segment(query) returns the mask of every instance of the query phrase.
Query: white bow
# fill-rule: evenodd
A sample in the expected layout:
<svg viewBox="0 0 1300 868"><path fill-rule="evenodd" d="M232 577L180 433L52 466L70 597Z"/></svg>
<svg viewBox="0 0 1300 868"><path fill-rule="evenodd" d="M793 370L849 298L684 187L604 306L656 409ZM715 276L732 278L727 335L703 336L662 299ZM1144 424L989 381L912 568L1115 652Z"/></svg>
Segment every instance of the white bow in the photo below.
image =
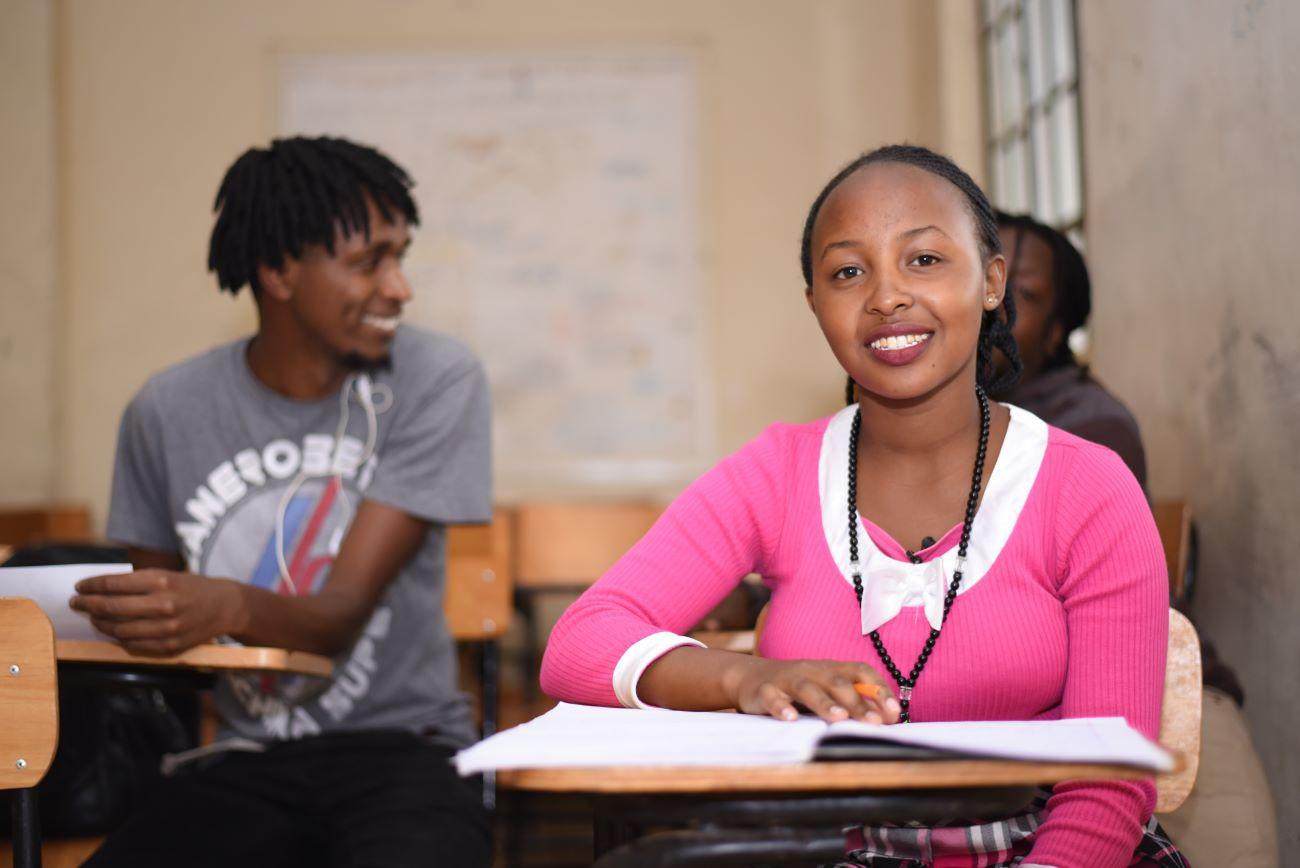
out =
<svg viewBox="0 0 1300 868"><path fill-rule="evenodd" d="M946 589L945 575L941 563L941 557L922 564L908 564L893 562L870 569L863 574L863 591L861 605L862 635L867 635L892 619L907 605L922 605L927 619L934 630L942 626L944 596Z"/></svg>

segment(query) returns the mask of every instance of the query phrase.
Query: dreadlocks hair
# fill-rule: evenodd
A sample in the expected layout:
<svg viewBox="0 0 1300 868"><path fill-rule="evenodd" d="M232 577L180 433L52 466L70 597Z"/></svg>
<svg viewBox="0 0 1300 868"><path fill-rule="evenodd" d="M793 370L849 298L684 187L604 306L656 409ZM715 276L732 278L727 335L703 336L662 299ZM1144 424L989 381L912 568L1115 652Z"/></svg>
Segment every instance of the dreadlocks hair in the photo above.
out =
<svg viewBox="0 0 1300 868"><path fill-rule="evenodd" d="M897 163L916 167L949 181L964 195L975 224L977 240L983 262L1002 251L993 209L983 191L966 173L948 158L924 147L903 144L885 146L864 154L848 164L829 181L813 202L803 228L800 255L802 273L807 286L811 287L813 273L811 248L813 229L818 215L827 198L843 181L866 166L878 163ZM1018 379L1022 366L1011 331L1016 315L1013 294L1005 291L1002 305L996 310L983 312L977 348L977 382L989 392L1007 390ZM1010 362L1010 369L999 375L993 356L994 348L1002 351ZM855 384L850 376L846 385L846 402L850 404L856 400Z"/></svg>
<svg viewBox="0 0 1300 868"><path fill-rule="evenodd" d="M1066 235L1028 215L1018 215L996 211L997 225L1013 230L1015 238L1014 246L1008 257L1007 293L1011 294L1018 268L1021 243L1025 235L1032 235L1043 241L1051 251L1053 300L1051 315L1048 325L1060 323L1063 338L1044 363L1044 371L1078 364L1068 344L1068 336L1087 322L1091 308L1091 284L1086 264L1081 254Z"/></svg>
<svg viewBox="0 0 1300 868"><path fill-rule="evenodd" d="M322 245L333 255L336 226L349 235L362 231L369 240L370 224L367 200L372 201L384 220L392 222L398 213L412 226L419 224L418 209L409 192L413 182L405 171L378 150L340 138L302 136L273 140L268 148L251 148L236 160L223 177L214 205L217 218L210 238L208 269L216 274L220 288L236 295L247 283L256 296L260 291L256 276L258 265L281 269L286 256L299 258L309 245Z"/></svg>

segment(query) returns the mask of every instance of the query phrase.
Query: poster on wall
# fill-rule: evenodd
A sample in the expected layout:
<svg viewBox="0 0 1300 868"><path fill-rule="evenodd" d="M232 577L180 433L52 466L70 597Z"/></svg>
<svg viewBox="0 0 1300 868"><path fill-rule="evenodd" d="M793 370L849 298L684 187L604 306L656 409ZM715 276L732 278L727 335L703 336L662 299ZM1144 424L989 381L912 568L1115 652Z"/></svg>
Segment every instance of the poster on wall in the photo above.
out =
<svg viewBox="0 0 1300 868"><path fill-rule="evenodd" d="M708 459L706 311L701 285L697 64L689 52L642 49L621 52L345 53L284 55L279 58L278 133L339 135L375 145L406 167L416 181L415 195L422 219L405 267L416 296L407 309L407 321L453 335L472 346L485 363L493 392L498 490L501 496L608 490L627 493L671 490L689 480Z"/></svg>

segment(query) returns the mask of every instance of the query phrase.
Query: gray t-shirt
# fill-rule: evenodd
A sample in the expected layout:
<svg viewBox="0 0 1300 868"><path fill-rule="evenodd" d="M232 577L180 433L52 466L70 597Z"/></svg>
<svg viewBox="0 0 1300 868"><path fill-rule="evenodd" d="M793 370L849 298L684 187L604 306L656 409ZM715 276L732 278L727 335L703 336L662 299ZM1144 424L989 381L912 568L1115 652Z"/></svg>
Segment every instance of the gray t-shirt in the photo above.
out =
<svg viewBox="0 0 1300 868"><path fill-rule="evenodd" d="M433 523L420 549L388 585L358 641L336 658L333 681L285 676L232 676L221 679L215 694L224 734L269 741L341 731L399 729L427 732L443 743L460 747L474 738L469 702L457 688L455 649L442 610L445 581L446 524L490 520L490 396L481 365L467 348L448 337L402 326L393 341L391 370L371 372L377 424L373 452L365 457L370 426L355 386L349 390L345 434L335 440L343 415L339 393L314 401L291 400L265 387L252 373L246 361L247 339L213 349L152 377L126 408L119 433L108 525L110 539L146 549L179 552L193 573L233 579L283 593L314 593L324 584L343 535L363 496ZM293 581L281 580L280 555Z"/></svg>

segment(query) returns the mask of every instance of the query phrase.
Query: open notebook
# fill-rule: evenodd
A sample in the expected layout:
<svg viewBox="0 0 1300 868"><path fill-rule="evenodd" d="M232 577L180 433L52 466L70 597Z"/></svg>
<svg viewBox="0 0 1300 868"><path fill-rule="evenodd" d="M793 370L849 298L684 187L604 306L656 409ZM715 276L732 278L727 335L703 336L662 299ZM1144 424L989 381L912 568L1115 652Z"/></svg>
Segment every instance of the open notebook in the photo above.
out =
<svg viewBox="0 0 1300 868"><path fill-rule="evenodd" d="M1127 725L1122 718L1085 718L1054 721L997 721L922 723L875 727L850 720L831 724L809 716L791 722L744 714L590 707L562 703L539 718L493 736L457 754L455 761L460 775L503 769L606 766L769 765L824 759L876 759L982 757L1018 760L1120 764L1162 772L1174 769L1174 757Z"/></svg>

